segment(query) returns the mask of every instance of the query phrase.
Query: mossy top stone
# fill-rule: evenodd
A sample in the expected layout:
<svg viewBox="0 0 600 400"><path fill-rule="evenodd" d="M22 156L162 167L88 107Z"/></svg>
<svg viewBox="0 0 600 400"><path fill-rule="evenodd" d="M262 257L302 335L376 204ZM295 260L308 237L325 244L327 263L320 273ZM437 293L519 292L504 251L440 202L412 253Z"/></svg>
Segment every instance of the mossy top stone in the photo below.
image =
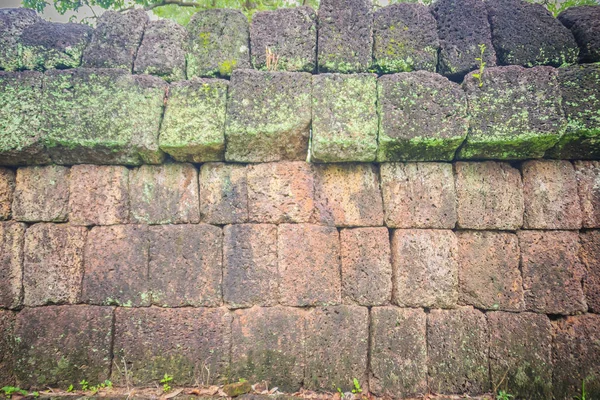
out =
<svg viewBox="0 0 600 400"><path fill-rule="evenodd" d="M588 6L571 7L559 14L558 20L571 30L580 49L580 53L579 57L581 62L596 62L600 61L600 5Z"/></svg>
<svg viewBox="0 0 600 400"><path fill-rule="evenodd" d="M191 19L187 26L188 38L186 60L187 58L187 78L198 77L229 77L233 70L239 68L250 68L249 45L249 27L247 17L238 10L228 9L213 9L197 12Z"/></svg>
<svg viewBox="0 0 600 400"><path fill-rule="evenodd" d="M22 33L27 27L41 21L41 19L33 10L22 8L7 8L5 9L0 9L0 70L13 71L20 69L20 61L19 40Z"/></svg>

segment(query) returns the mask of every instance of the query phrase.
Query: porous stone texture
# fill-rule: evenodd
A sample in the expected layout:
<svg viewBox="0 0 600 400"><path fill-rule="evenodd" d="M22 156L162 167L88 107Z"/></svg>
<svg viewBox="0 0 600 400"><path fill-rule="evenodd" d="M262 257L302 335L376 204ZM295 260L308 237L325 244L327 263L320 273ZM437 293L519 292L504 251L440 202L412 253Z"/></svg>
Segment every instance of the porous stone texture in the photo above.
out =
<svg viewBox="0 0 600 400"><path fill-rule="evenodd" d="M10 219L11 215L11 209L16 181L15 180L15 172L9 169L0 167L0 220L5 220Z"/></svg>
<svg viewBox="0 0 600 400"><path fill-rule="evenodd" d="M455 234L449 230L439 230L421 229L407 230L397 229L392 232L391 248L394 286L393 299L394 304L404 307L452 308L456 306L458 298L458 243Z"/></svg>
<svg viewBox="0 0 600 400"><path fill-rule="evenodd" d="M455 393L475 395L489 391L490 387L488 365L488 350L489 344L488 327L485 314L470 307L465 307L454 310L431 310L427 319L427 332L429 389L439 393Z"/></svg>
<svg viewBox="0 0 600 400"><path fill-rule="evenodd" d="M330 391L334 387L346 392L354 388L352 378L357 379L362 387L364 392L368 392L367 356L368 348L368 309L364 307L344 305L340 306L332 306L312 309L306 316L306 364L304 386L309 389Z"/></svg>
<svg viewBox="0 0 600 400"><path fill-rule="evenodd" d="M241 224L237 225L229 225L224 228L223 283L223 294L224 300L231 308L249 307L253 305L272 306L277 304L279 295L279 278L277 252L277 226L266 224Z"/></svg>
<svg viewBox="0 0 600 400"><path fill-rule="evenodd" d="M232 324L231 377L233 381L243 378L250 382L258 382L267 381L269 388L278 387L281 391L292 392L299 390L302 386L305 361L304 353L305 319L305 311L300 308L278 307L253 307L249 309L236 311L233 315L233 320Z"/></svg>
<svg viewBox="0 0 600 400"><path fill-rule="evenodd" d="M111 225L128 222L129 212L129 169L119 166L75 165L70 170L69 183L70 187L69 204L69 222L74 225Z"/></svg>
<svg viewBox="0 0 600 400"><path fill-rule="evenodd" d="M580 201L582 217L582 226L585 228L596 228L600 227L600 161L575 161L574 165L576 174L578 194Z"/></svg>
<svg viewBox="0 0 600 400"><path fill-rule="evenodd" d="M525 68L518 66L507 66L503 67L486 68L480 81L472 73L466 76L463 85L467 97L470 120L469 133L465 143L458 153L459 159L514 159L541 158L547 149L555 145L565 129L566 123L561 105L561 96L557 69L546 67Z"/></svg>
<svg viewBox="0 0 600 400"><path fill-rule="evenodd" d="M385 163L380 166L381 185L386 225L391 228L454 228L457 219L456 208L456 196L452 164L438 163Z"/></svg>
<svg viewBox="0 0 600 400"><path fill-rule="evenodd" d="M397 3L377 10L374 14L373 34L374 38L373 53L373 66L381 73L409 72L416 70L436 71L439 44L436 21L428 7L422 4L410 3Z"/></svg>
<svg viewBox="0 0 600 400"><path fill-rule="evenodd" d="M13 217L16 220L28 222L46 221L59 222L67 220L68 212L69 190L69 180L70 172L68 168L59 166L48 166L44 167L30 167L18 168L16 176L16 185L12 207Z"/></svg>
<svg viewBox="0 0 600 400"><path fill-rule="evenodd" d="M280 301L281 305L298 306L336 305L341 302L340 246L337 228L306 224L283 224L278 227L277 237L278 245L278 264L280 276Z"/></svg>
<svg viewBox="0 0 600 400"><path fill-rule="evenodd" d="M128 307L133 306L149 306L151 302L148 277L148 260L149 254L148 227L144 225L117 225L95 227L89 231L84 254L85 268L81 300L86 303L93 304L119 305Z"/></svg>
<svg viewBox="0 0 600 400"><path fill-rule="evenodd" d="M489 312L487 316L490 333L490 369L492 382L502 382L499 386L517 398L542 399L552 399L552 326L547 316L533 313L523 313Z"/></svg>
<svg viewBox="0 0 600 400"><path fill-rule="evenodd" d="M157 75L168 81L173 81L184 80L186 76L186 66L184 46L187 38L187 32L184 27L168 19L163 19L147 23L140 46L137 50L133 72L146 74Z"/></svg>
<svg viewBox="0 0 600 400"><path fill-rule="evenodd" d="M579 257L585 268L585 273L583 283L583 289L588 307L590 312L600 313L600 231L593 231L581 232L580 237L581 246Z"/></svg>
<svg viewBox="0 0 600 400"><path fill-rule="evenodd" d="M384 305L390 303L392 290L392 277L391 254L388 228L382 227L380 228L366 228L344 229L340 231L341 255L342 296L344 303L356 304L368 306Z"/></svg>
<svg viewBox="0 0 600 400"><path fill-rule="evenodd" d="M4 8L0 10L0 70L14 71L20 68L21 61L20 56L20 37L25 29L30 26L41 21L41 19L34 10L23 8Z"/></svg>
<svg viewBox="0 0 600 400"><path fill-rule="evenodd" d="M113 308L82 305L71 305L67 306L49 306L23 309L17 316L14 335L18 338L15 353L15 372L19 385L32 389L44 389L48 387L67 387L84 379L90 382L102 382L109 378L113 329Z"/></svg>
<svg viewBox="0 0 600 400"><path fill-rule="evenodd" d="M519 268L519 249L517 236L511 233L487 231L457 231L459 260L459 303L467 305L471 305L479 309L494 310L519 311L524 309L524 298L521 274Z"/></svg>
<svg viewBox="0 0 600 400"><path fill-rule="evenodd" d="M581 283L584 275L584 267L578 258L580 247L578 233L569 231L520 231L518 234L521 253L521 266L523 277L523 284L526 310L550 314L571 314L587 310Z"/></svg>
<svg viewBox="0 0 600 400"><path fill-rule="evenodd" d="M13 334L16 315L14 312L0 309L0 385L5 386L15 386L15 379L13 370L14 366L13 351Z"/></svg>
<svg viewBox="0 0 600 400"><path fill-rule="evenodd" d="M22 273L23 247L26 225L21 223L9 222L0 222L0 308L17 308L21 303ZM0 366L2 366L2 357L0 354ZM2 375L0 372L0 379Z"/></svg>
<svg viewBox="0 0 600 400"><path fill-rule="evenodd" d="M316 21L317 17L315 11L306 5L292 8L282 8L270 11L257 12L253 15L250 29L251 57L254 68L262 70L267 69L268 50L277 60L269 59L269 65L273 69L276 61L276 70L314 72L317 66L316 61L317 30Z"/></svg>
<svg viewBox="0 0 600 400"><path fill-rule="evenodd" d="M570 7L566 10L560 13L557 18L561 22L571 31L580 49L579 58L579 62L596 62L600 61L600 22L600 7L596 6L588 5L586 6Z"/></svg>
<svg viewBox="0 0 600 400"><path fill-rule="evenodd" d="M311 74L305 73L258 71L248 69L246 70L237 70L232 73L228 95L225 135L227 143L225 157L227 161L240 162L268 162L282 160L306 160L311 122Z"/></svg>
<svg viewBox="0 0 600 400"><path fill-rule="evenodd" d="M351 75L333 74L321 74L313 76L312 96L313 100L312 117L312 137L311 160L317 162L343 162L352 161L367 162L375 160L377 146L378 126L376 108L377 91L376 86L376 76L372 74L355 74Z"/></svg>
<svg viewBox="0 0 600 400"><path fill-rule="evenodd" d="M222 225L227 224L242 223L248 221L248 199L247 168L241 165L220 163L206 163L201 166L199 174L200 208L201 220L206 223Z"/></svg>
<svg viewBox="0 0 600 400"><path fill-rule="evenodd" d="M149 308L124 308L120 307L116 309L113 369L112 379L115 384L153 385L162 379L166 371L180 385L194 385L198 382L211 383L221 383L226 377L226 371L228 364L231 329L231 317L224 308L179 308L175 309ZM128 366L126 375L122 367L125 362Z"/></svg>
<svg viewBox="0 0 600 400"><path fill-rule="evenodd" d="M187 26L188 38L186 58L187 64L187 75L188 79L198 76L209 77L221 76L226 77L230 76L233 70L239 68L250 68L249 51L249 33L248 18L238 10L228 9L210 9L200 11L194 14Z"/></svg>
<svg viewBox="0 0 600 400"><path fill-rule="evenodd" d="M404 161L408 160L425 161L450 161L454 159L455 152L467 136L468 125L466 97L461 87L436 73L421 71L383 76L378 79L378 99L379 129L377 161Z"/></svg>
<svg viewBox="0 0 600 400"><path fill-rule="evenodd" d="M488 161L476 163L459 162L455 164L455 180L457 200L458 226L461 228L485 230L485 229L514 230L520 228L523 224L524 203L523 196L523 186L520 171L506 163Z"/></svg>
<svg viewBox="0 0 600 400"><path fill-rule="evenodd" d="M25 235L23 271L24 306L39 306L49 304L72 304L79 300L84 269L83 260L85 241L87 234L86 228L59 224L40 223L28 228Z"/></svg>
<svg viewBox="0 0 600 400"><path fill-rule="evenodd" d="M522 166L524 207L524 228L529 229L579 229L582 225L582 214L577 189L577 182L575 169L569 161L558 161L544 160L542 161L527 161Z"/></svg>
<svg viewBox="0 0 600 400"><path fill-rule="evenodd" d="M375 307L371 309L370 328L370 362L371 374L369 380L370 389L373 394L380 396L398 397L402 398L418 396L428 393L427 376L426 313L419 309L405 309L393 307Z"/></svg>
<svg viewBox="0 0 600 400"><path fill-rule="evenodd" d="M222 257L222 246L223 242L221 228L204 224L153 226L149 228L149 278L153 304L164 307L192 306L197 307L213 307L221 305Z"/></svg>
<svg viewBox="0 0 600 400"><path fill-rule="evenodd" d="M132 71L134 60L144 34L144 30L149 20L148 14L143 9L134 9L123 13L115 11L108 11L103 13L99 18L90 43L86 48L84 52L82 65L85 67L98 68L117 68Z"/></svg>
<svg viewBox="0 0 600 400"><path fill-rule="evenodd" d="M131 221L150 224L187 223L199 223L198 173L192 164L167 164L158 166L152 166L144 165L130 172L130 182L129 186Z"/></svg>
<svg viewBox="0 0 600 400"><path fill-rule="evenodd" d="M158 134L163 108L166 83L160 78L145 75L141 76L132 75L121 69L98 69L80 68L67 70L51 70L46 72L42 105L42 110L44 115L43 130L46 134L45 144L54 162L58 164L118 164L137 165L143 163L162 163L163 155L158 146Z"/></svg>
<svg viewBox="0 0 600 400"><path fill-rule="evenodd" d="M485 3L480 0L441 0L432 5L432 11L437 21L437 31L440 41L440 47L438 65L437 69L439 73L459 82L468 72L479 68L479 62L475 59L481 56L480 45L485 45L483 60L488 68L496 65L496 56L492 43L491 32Z"/></svg>

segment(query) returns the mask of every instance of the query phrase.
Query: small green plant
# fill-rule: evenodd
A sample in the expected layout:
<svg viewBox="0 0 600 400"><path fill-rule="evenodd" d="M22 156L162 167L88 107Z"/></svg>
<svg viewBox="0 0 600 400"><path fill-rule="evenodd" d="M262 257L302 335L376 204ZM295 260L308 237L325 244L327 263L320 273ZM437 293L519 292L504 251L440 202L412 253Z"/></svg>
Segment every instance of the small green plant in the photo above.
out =
<svg viewBox="0 0 600 400"><path fill-rule="evenodd" d="M477 79L479 83L479 87L483 87L483 74L485 69L486 63L487 62L483 61L484 53L486 49L486 45L484 44L479 44L480 54L480 56L475 58L475 59L479 64L479 72L477 73L473 73L473 77Z"/></svg>
<svg viewBox="0 0 600 400"><path fill-rule="evenodd" d="M25 390L18 388L20 387L5 386L0 389L4 394L6 398L11 398L13 394L20 394L24 396L28 394Z"/></svg>
<svg viewBox="0 0 600 400"><path fill-rule="evenodd" d="M171 390L171 386L169 384L173 379L174 378L166 373L165 373L163 378L159 382L163 384L163 390L165 393Z"/></svg>
<svg viewBox="0 0 600 400"><path fill-rule="evenodd" d="M247 382L247 380L243 378L239 378L239 382L242 383Z"/></svg>
<svg viewBox="0 0 600 400"><path fill-rule="evenodd" d="M352 392L353 394L357 394L362 392L362 389L360 384L357 378L353 378L353 387Z"/></svg>
<svg viewBox="0 0 600 400"><path fill-rule="evenodd" d="M515 397L511 394L510 394L503 390L499 390L497 395L496 398L498 400L509 400Z"/></svg>
<svg viewBox="0 0 600 400"><path fill-rule="evenodd" d="M35 391L30 394L35 398L38 398L39 396L39 392Z"/></svg>
<svg viewBox="0 0 600 400"><path fill-rule="evenodd" d="M69 393L73 392L74 390L74 385L72 384L70 384L66 391Z"/></svg>
<svg viewBox="0 0 600 400"><path fill-rule="evenodd" d="M585 387L585 380L583 380L582 383L582 390L580 395L578 395L574 396L574 399L577 400L588 400L587 397L587 393Z"/></svg>
<svg viewBox="0 0 600 400"><path fill-rule="evenodd" d="M87 391L89 387L89 382L86 380L84 379L80 382L81 388L83 391Z"/></svg>
<svg viewBox="0 0 600 400"><path fill-rule="evenodd" d="M342 399L344 396L344 395L340 387L337 387L337 390L341 397Z"/></svg>

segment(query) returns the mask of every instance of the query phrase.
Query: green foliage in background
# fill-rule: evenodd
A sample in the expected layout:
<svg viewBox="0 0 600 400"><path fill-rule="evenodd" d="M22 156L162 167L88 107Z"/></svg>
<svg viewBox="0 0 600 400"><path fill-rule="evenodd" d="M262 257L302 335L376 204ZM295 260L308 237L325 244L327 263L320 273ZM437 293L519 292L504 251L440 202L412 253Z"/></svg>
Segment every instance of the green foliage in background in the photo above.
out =
<svg viewBox="0 0 600 400"><path fill-rule="evenodd" d="M586 5L596 5L600 4L600 0L527 0L528 2L533 3L541 4L545 6L555 17L563 11L571 7Z"/></svg>

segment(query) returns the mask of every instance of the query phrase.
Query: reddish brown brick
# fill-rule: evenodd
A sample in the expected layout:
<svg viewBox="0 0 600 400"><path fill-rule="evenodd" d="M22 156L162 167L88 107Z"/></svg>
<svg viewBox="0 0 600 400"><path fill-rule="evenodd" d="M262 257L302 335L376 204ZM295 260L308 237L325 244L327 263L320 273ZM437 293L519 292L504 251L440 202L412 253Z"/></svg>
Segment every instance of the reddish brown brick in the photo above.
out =
<svg viewBox="0 0 600 400"><path fill-rule="evenodd" d="M393 230L391 247L394 287L393 302L399 306L414 307L452 308L456 305L458 298L458 244L455 234L449 230Z"/></svg>
<svg viewBox="0 0 600 400"><path fill-rule="evenodd" d="M511 233L484 231L462 231L457 233L459 249L459 300L462 304L475 306L480 309L517 311L524 309L524 299L521 273L519 269L519 249L517 236Z"/></svg>
<svg viewBox="0 0 600 400"><path fill-rule="evenodd" d="M575 167L578 191L582 214L582 224L584 228L596 228L600 227L600 161L575 161Z"/></svg>
<svg viewBox="0 0 600 400"><path fill-rule="evenodd" d="M13 351L13 340L14 327L16 316L15 312L0 309L0 387L9 386L14 386L15 384Z"/></svg>
<svg viewBox="0 0 600 400"><path fill-rule="evenodd" d="M587 304L590 312L600 313L600 231L589 231L580 233L580 259L585 267L585 274L583 282L583 288Z"/></svg>
<svg viewBox="0 0 600 400"><path fill-rule="evenodd" d="M148 227L144 225L115 225L117 226L95 227L89 232L84 254L85 266L82 294L82 301L92 304L112 304L130 306L149 306L151 302L148 277L148 260L149 252Z"/></svg>
<svg viewBox="0 0 600 400"><path fill-rule="evenodd" d="M247 168L242 165L219 163L206 163L201 166L199 177L200 199L200 212L202 221L212 224L224 224L243 223L248 221L248 201L247 178Z"/></svg>
<svg viewBox="0 0 600 400"><path fill-rule="evenodd" d="M278 291L279 279L277 253L277 226L267 224L241 224L239 225L229 225L224 228L224 250L223 291L224 301L232 307L249 307L253 305L270 306L277 304L279 295Z"/></svg>
<svg viewBox="0 0 600 400"><path fill-rule="evenodd" d="M584 273L584 268L578 257L580 247L578 233L567 231L518 231L525 300L527 310L551 314L570 314L587 310L581 283Z"/></svg>
<svg viewBox="0 0 600 400"><path fill-rule="evenodd" d="M0 308L15 308L19 306L21 302L22 272L23 247L26 225L22 223L10 222L0 222Z"/></svg>
<svg viewBox="0 0 600 400"><path fill-rule="evenodd" d="M452 164L442 163L386 163L381 165L381 180L386 226L394 228L431 228L450 229L455 227L457 217L455 185L453 175Z"/></svg>
<svg viewBox="0 0 600 400"><path fill-rule="evenodd" d="M306 224L283 224L278 227L278 251L279 269L281 278L280 287L281 304L293 306L335 305L341 302L340 255L339 235L336 228Z"/></svg>
<svg viewBox="0 0 600 400"><path fill-rule="evenodd" d="M13 204L12 208L13 218L20 221L33 222L44 221L53 222L66 221L68 213L69 185L69 169L61 166L51 166L39 167L30 167L18 168L16 176L16 188L14 194Z"/></svg>
<svg viewBox="0 0 600 400"><path fill-rule="evenodd" d="M0 220L5 220L10 219L11 215L11 208L15 186L15 174L12 170L5 168L0 168Z"/></svg>
<svg viewBox="0 0 600 400"><path fill-rule="evenodd" d="M69 212L69 222L76 225L111 225L128 222L129 210L129 196L128 191L129 179L129 172L126 167L120 166L75 165L71 168L70 183Z"/></svg>
<svg viewBox="0 0 600 400"><path fill-rule="evenodd" d="M150 246L149 276L153 304L166 307L189 306L218 306L222 304L221 295L222 267L222 233L220 228L204 224L187 224L183 225L150 226L149 231L149 238Z"/></svg>
<svg viewBox="0 0 600 400"><path fill-rule="evenodd" d="M553 160L536 160L524 162L522 166L524 202L525 206L524 219L524 228L529 229L579 229L582 225L582 216L577 189L577 183L575 169L569 161Z"/></svg>
<svg viewBox="0 0 600 400"><path fill-rule="evenodd" d="M356 303L361 305L368 306L388 304L391 298L392 284L392 274L390 245L388 228L363 228L345 229L340 232L342 276L342 296L344 303Z"/></svg>
<svg viewBox="0 0 600 400"><path fill-rule="evenodd" d="M522 184L520 172L506 163L488 161L484 162L459 162L455 164L458 219L458 226L467 229L488 229L515 230L521 227L523 223L523 201Z"/></svg>

